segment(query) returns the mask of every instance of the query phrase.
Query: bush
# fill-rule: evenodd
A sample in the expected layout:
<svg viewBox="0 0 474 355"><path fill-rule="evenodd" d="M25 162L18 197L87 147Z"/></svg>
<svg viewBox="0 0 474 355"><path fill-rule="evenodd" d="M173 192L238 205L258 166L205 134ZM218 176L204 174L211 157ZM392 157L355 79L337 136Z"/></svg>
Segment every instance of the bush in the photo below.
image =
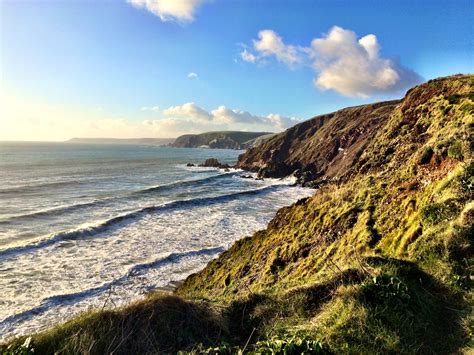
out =
<svg viewBox="0 0 474 355"><path fill-rule="evenodd" d="M457 142L452 143L449 148L448 151L448 157L455 159L461 160L463 157L462 145L460 141L455 141Z"/></svg>
<svg viewBox="0 0 474 355"><path fill-rule="evenodd" d="M465 171L460 178L460 185L463 191L469 195L470 197L474 190L474 162L467 166L467 167Z"/></svg>
<svg viewBox="0 0 474 355"><path fill-rule="evenodd" d="M424 220L430 224L436 224L441 222L446 221L455 216L458 210L454 204L442 203L434 203L425 207L422 211L422 215Z"/></svg>
<svg viewBox="0 0 474 355"><path fill-rule="evenodd" d="M363 290L364 294L368 300L376 300L380 303L380 300L385 300L397 302L403 302L410 299L407 286L399 277L385 274L381 274L383 275L373 277L371 281L363 285Z"/></svg>

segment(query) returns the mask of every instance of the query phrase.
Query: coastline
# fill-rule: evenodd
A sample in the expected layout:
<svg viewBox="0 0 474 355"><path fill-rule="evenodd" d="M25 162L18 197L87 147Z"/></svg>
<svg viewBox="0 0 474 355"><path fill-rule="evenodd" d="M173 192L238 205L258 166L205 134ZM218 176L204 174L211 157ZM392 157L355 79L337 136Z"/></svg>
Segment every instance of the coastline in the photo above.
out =
<svg viewBox="0 0 474 355"><path fill-rule="evenodd" d="M282 349L296 349L313 353L431 353L434 349L440 353L468 352L472 341L468 324L472 292L469 266L472 261L471 238L474 224L473 181L474 165L470 132L474 115L474 75L457 75L427 82L410 90L400 102L365 105L314 118L273 138L258 149L251 149L240 158L262 174L277 174L299 167L302 174L313 171L306 182L314 182L319 187L312 196L279 209L265 228L235 242L200 271L189 276L181 283L169 285L164 294L152 293L144 300L117 310L90 313L30 338L32 347L48 354L60 348L77 353L91 348L93 353L107 352L112 348L124 353L241 353L247 351L259 353ZM12 348L21 349L27 337L10 342ZM325 144L322 156L318 144Z"/></svg>
<svg viewBox="0 0 474 355"><path fill-rule="evenodd" d="M146 298L156 293L164 294L174 294L177 288L185 281L182 277L181 279L173 280L167 284L163 286L158 286L148 295L144 297ZM284 184L281 186L287 186L292 185L287 182L281 179L267 179L271 186L275 185ZM73 317L72 320L83 315L92 311L104 310L104 306L98 305L91 310L83 311ZM133 304L140 301L143 297L143 296L136 300L129 301L122 305L118 306L117 310L118 309L126 308L128 305ZM223 175L227 174L228 166L223 166L218 167L211 167L214 169L218 169ZM60 324L56 324L45 329L40 331L40 333L47 332L52 329L56 328ZM8 343L17 336L13 335L13 338L11 336L6 338L2 342L2 344ZM40 240L40 244L49 243L48 245L52 242L50 238L46 238L48 239ZM233 172L241 172L242 174L246 174L240 169L237 169L230 167ZM200 171L199 169L206 169L212 168L208 166L196 167ZM106 300L107 310L114 303L111 303ZM256 177L252 177L251 180L258 180L255 182L260 182ZM248 179L247 175L246 177L241 181L244 181ZM190 167L191 170L195 169L195 167ZM19 248L25 248L24 247L16 247ZM201 267L204 268L205 264Z"/></svg>

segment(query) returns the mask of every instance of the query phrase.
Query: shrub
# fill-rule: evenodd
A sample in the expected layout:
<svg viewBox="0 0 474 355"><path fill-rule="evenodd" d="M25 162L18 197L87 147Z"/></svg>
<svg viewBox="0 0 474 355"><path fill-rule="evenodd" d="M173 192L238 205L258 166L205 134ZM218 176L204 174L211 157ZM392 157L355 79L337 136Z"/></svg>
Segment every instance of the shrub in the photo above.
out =
<svg viewBox="0 0 474 355"><path fill-rule="evenodd" d="M461 160L463 158L462 145L460 141L455 141L455 142L451 144L448 150L448 157L455 159Z"/></svg>
<svg viewBox="0 0 474 355"><path fill-rule="evenodd" d="M369 282L365 283L363 286L363 291L365 295L368 300L376 300L380 303L380 300L387 300L397 302L402 302L402 303L406 300L410 299L407 286L399 277L386 274L381 274L383 275L376 276Z"/></svg>
<svg viewBox="0 0 474 355"><path fill-rule="evenodd" d="M470 196L471 196L474 190L474 162L472 162L466 169L465 171L460 178L460 185L462 190Z"/></svg>
<svg viewBox="0 0 474 355"><path fill-rule="evenodd" d="M457 212L457 208L454 204L444 203L434 203L427 206L422 210L422 214L423 218L427 223L432 224L436 224L441 222L446 221L453 217Z"/></svg>

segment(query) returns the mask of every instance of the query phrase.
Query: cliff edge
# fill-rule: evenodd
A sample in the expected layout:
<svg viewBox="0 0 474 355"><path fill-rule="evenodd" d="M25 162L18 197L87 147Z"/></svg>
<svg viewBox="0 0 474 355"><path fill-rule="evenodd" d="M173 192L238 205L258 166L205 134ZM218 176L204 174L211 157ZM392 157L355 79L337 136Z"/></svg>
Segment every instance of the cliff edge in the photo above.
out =
<svg viewBox="0 0 474 355"><path fill-rule="evenodd" d="M235 353L284 354L469 353L472 348L472 280L474 220L474 75L457 75L430 81L409 90L402 100L353 107L313 118L272 137L255 149L250 149L240 157L238 167L258 171L261 176L285 176L296 172L307 184L317 187L314 195L280 210L266 229L240 240L199 272L188 277L173 295L154 293L145 300L118 310L93 312L46 332L11 342L9 350L28 353L23 344L34 345L35 353L129 353L182 353L231 354Z"/></svg>

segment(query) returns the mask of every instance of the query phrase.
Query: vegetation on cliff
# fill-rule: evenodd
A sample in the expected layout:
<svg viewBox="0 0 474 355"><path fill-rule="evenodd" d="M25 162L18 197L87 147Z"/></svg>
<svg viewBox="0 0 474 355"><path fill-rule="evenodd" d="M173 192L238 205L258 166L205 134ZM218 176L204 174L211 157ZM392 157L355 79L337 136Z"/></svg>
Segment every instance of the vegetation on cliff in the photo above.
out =
<svg viewBox="0 0 474 355"><path fill-rule="evenodd" d="M266 132L254 132L232 131L217 131L215 132L208 132L200 134L187 134L179 137L169 146L181 148L196 148L200 147L226 149L246 149L252 146L257 142L261 142L264 137L273 135Z"/></svg>
<svg viewBox="0 0 474 355"><path fill-rule="evenodd" d="M236 353L240 351L260 353L451 353L469 349L472 332L470 309L472 302L472 244L474 212L474 164L473 160L474 98L474 75L458 75L429 81L410 90L402 100L350 108L312 119L275 136L240 157L239 166L271 175L285 169L288 174L296 169L308 173L318 189L313 196L280 210L267 228L237 242L200 272L187 278L173 296L153 295L147 300L122 310L92 313L48 332L33 336L32 344L43 351L104 353L113 348L114 353L153 352ZM21 349L24 338L12 343L10 350Z"/></svg>

